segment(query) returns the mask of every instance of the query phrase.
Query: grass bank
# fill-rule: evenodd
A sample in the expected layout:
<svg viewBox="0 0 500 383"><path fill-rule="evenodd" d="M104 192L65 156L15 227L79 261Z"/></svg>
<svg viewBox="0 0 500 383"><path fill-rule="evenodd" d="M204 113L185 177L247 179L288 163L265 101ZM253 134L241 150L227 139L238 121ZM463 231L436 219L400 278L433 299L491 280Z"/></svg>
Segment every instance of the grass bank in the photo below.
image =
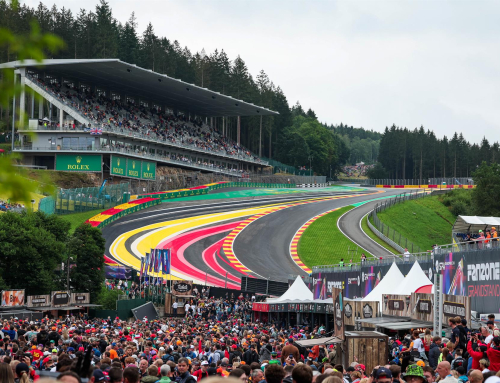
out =
<svg viewBox="0 0 500 383"><path fill-rule="evenodd" d="M309 267L317 265L336 264L343 258L346 265L349 261L352 257L353 262L359 262L361 255L364 251L346 237L342 233L337 226L338 219L345 213L352 209L354 206L348 206L330 213L314 221L304 232L299 242L298 249L298 254L301 260ZM369 256L366 252L364 253Z"/></svg>
<svg viewBox="0 0 500 383"><path fill-rule="evenodd" d="M441 196L433 196L420 199L408 201L396 205L378 214L379 220L401 234L401 235L419 246L421 249L430 250L433 244L448 244L452 242L451 234L451 230L456 217L440 200Z"/></svg>
<svg viewBox="0 0 500 383"><path fill-rule="evenodd" d="M70 235L74 232L76 228L90 218L104 211L105 210L102 209L98 210L92 210L84 212L69 214L64 215L60 215L60 218L70 222L71 226L70 231Z"/></svg>

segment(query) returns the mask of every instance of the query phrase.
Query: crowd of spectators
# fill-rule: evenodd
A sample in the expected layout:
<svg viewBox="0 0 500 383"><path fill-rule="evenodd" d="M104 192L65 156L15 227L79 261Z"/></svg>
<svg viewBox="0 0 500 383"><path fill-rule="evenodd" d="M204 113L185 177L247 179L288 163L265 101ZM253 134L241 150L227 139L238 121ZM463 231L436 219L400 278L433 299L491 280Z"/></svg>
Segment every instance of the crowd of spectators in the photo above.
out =
<svg viewBox="0 0 500 383"><path fill-rule="evenodd" d="M127 101L109 98L103 94L97 94L88 89L79 88L69 84L62 85L56 82L49 83L37 78L29 76L31 80L36 81L38 85L77 111L90 122L88 126L84 124L82 128L96 128L134 135L141 135L148 139L155 139L160 141L210 152L218 153L237 158L260 162L259 157L253 155L250 151L206 124L201 120L188 117L180 114L176 115L163 112L154 107L149 107L135 104L132 100ZM59 128L59 122L49 122L47 123ZM78 128L73 124L70 128Z"/></svg>
<svg viewBox="0 0 500 383"><path fill-rule="evenodd" d="M251 300L241 294L236 298L209 298L200 292L195 299L185 303L186 315L151 320L146 317L133 321L123 321L118 318L90 319L85 315L68 316L64 319L45 319L31 322L16 318L3 321L0 338L0 382L7 383L36 381L45 376L51 376L47 382L81 383L84 378L91 382L156 383L192 383L206 379L207 383L215 382L290 383L404 383L466 383L494 383L499 380L487 381L500 371L500 333L491 319L479 332L469 330L465 321L459 318L450 318L451 335L448 339L431 335L430 330L423 332L415 331L402 338L390 338L386 362L369 371L357 358L380 360L380 355L342 355L342 347L318 344L307 347L301 346L300 340L322 338L328 336L323 325L305 325L287 326L274 322L264 323L251 319ZM363 353L375 353L375 350L365 349Z"/></svg>
<svg viewBox="0 0 500 383"><path fill-rule="evenodd" d="M20 203L14 203L9 200L5 201L0 199L0 212L12 211L16 212L20 212L25 210L25 208L24 204Z"/></svg>
<svg viewBox="0 0 500 383"><path fill-rule="evenodd" d="M357 178L366 176L368 170L374 166L375 165L367 165L363 163L358 163L360 164L352 165L347 165L342 168L342 172L349 178Z"/></svg>

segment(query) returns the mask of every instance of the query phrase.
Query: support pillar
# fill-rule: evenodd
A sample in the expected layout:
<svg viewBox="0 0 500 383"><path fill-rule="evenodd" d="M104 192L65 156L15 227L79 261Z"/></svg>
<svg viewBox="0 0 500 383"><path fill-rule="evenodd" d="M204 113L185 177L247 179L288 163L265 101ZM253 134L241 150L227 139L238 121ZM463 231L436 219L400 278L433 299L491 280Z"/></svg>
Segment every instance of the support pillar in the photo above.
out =
<svg viewBox="0 0 500 383"><path fill-rule="evenodd" d="M259 157L262 157L262 120L263 116L261 114L260 116L260 123L259 140Z"/></svg>
<svg viewBox="0 0 500 383"><path fill-rule="evenodd" d="M222 120L222 135L225 136L225 118L223 115Z"/></svg>
<svg viewBox="0 0 500 383"><path fill-rule="evenodd" d="M52 104L53 103L49 102L49 118L51 124L52 122Z"/></svg>
<svg viewBox="0 0 500 383"><path fill-rule="evenodd" d="M39 104L39 111L38 116L39 114L39 119L43 119L44 118L43 113L43 99L40 95Z"/></svg>
<svg viewBox="0 0 500 383"><path fill-rule="evenodd" d="M15 134L15 127L16 107L16 99L15 94L13 98L12 117L12 131L11 144L11 148L12 152L14 150ZM17 74L15 70L14 72L14 87L16 87L17 79Z"/></svg>
<svg viewBox="0 0 500 383"><path fill-rule="evenodd" d="M241 126L241 118L239 115L237 118L237 144L240 145L241 134L240 130Z"/></svg>
<svg viewBox="0 0 500 383"><path fill-rule="evenodd" d="M60 130L63 130L63 123L64 111L61 107L61 109L59 109L59 120Z"/></svg>
<svg viewBox="0 0 500 383"><path fill-rule="evenodd" d="M32 89L31 94L31 114L30 118L33 119L34 119L35 111L35 93Z"/></svg>
<svg viewBox="0 0 500 383"><path fill-rule="evenodd" d="M26 113L26 107L25 86L25 74L26 68L21 68L19 69L20 73L21 91L19 105L19 124L21 128L25 128L23 126Z"/></svg>

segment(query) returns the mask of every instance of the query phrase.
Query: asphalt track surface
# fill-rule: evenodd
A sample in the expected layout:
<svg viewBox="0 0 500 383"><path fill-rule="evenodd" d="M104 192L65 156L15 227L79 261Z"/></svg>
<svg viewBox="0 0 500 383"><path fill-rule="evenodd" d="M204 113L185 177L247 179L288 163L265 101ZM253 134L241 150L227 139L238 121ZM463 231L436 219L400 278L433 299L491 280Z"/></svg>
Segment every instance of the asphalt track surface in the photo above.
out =
<svg viewBox="0 0 500 383"><path fill-rule="evenodd" d="M300 227L311 218L326 211L333 209L350 205L354 203L379 197L381 195L370 195L366 196L326 201L292 207L262 217L249 225L236 238L234 245L234 252L240 261L251 270L265 278L281 281L287 281L289 275L307 275L304 271L297 266L290 256L289 248L293 237ZM354 227L356 222L352 221ZM356 210L365 205L361 205Z"/></svg>
<svg viewBox="0 0 500 383"><path fill-rule="evenodd" d="M124 217L103 229L103 235L106 240L106 255L111 256L110 247L119 236L134 230L138 232L127 239L122 249L138 259L137 250L134 254L133 243L143 235L155 229L141 230L148 225L167 226L171 221L184 219L188 222L195 221L201 216L230 213L275 204L287 204L298 201L307 201L315 198L334 197L359 194L369 194L361 196L322 201L289 207L266 215L250 224L234 239L233 253L244 266L253 272L247 274L234 266L218 245L230 230L192 240L183 249L181 262L195 267L209 278L218 278L217 283L223 283L227 273L229 282L236 283L242 275L250 275L284 281L291 275L305 274L291 259L289 250L291 239L299 228L309 219L328 210L392 194L399 194L399 191L387 191L377 194L381 190L369 189L362 191L337 191L333 188L327 192L312 192L306 189L303 193L220 200L170 202ZM242 222L241 215L232 219L227 219L222 222L214 221L207 227ZM355 237L359 236L354 225L352 229L347 229L346 235ZM356 215L346 220L359 223ZM356 208L360 213L366 209ZM206 263L209 258L212 264ZM200 281L200 276L194 279ZM364 243L367 247L369 242Z"/></svg>
<svg viewBox="0 0 500 383"><path fill-rule="evenodd" d="M368 202L353 209L343 215L339 218L338 225L340 229L344 234L347 237L353 242L366 251L376 257L384 257L384 258L395 255L373 240L367 235L364 232L361 228L361 221L365 215L372 211L379 201L374 201L372 202ZM400 192L394 193L395 195L400 194ZM388 194L393 194L389 192Z"/></svg>

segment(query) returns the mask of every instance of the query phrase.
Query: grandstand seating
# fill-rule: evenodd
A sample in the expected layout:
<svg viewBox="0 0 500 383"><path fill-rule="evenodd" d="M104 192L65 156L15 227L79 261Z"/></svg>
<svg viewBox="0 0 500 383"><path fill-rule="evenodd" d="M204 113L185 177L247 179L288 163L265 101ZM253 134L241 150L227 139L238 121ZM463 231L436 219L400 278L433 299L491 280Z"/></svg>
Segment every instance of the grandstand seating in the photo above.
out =
<svg viewBox="0 0 500 383"><path fill-rule="evenodd" d="M26 75L39 86L70 107L78 113L86 123L72 125L72 129L101 129L105 131L120 133L129 133L143 138L190 149L199 150L227 156L231 158L261 163L261 159L243 147L227 137L223 136L217 131L201 121L192 119L181 115L177 116L159 111L152 107L148 108L144 106L119 100L114 100L102 94L98 95L88 90L79 89L70 83L62 85L56 82L49 83L28 74ZM191 160L185 157L173 155L173 160L191 163ZM51 126L59 128L59 124L55 122L50 122ZM132 148L119 148L127 151ZM198 165L211 165L200 163Z"/></svg>

